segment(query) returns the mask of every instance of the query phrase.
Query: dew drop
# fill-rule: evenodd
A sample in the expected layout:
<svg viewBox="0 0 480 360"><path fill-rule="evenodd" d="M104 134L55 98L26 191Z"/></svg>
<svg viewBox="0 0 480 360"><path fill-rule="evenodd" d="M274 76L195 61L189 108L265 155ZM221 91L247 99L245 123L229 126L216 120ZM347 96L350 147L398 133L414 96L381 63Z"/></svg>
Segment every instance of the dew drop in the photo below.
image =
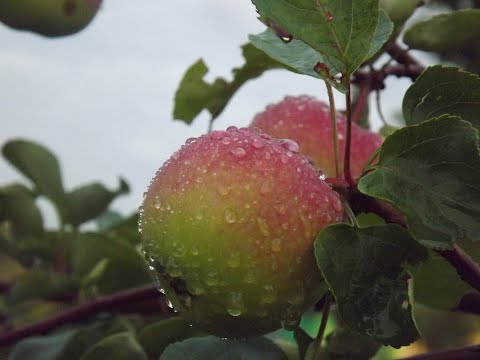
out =
<svg viewBox="0 0 480 360"><path fill-rule="evenodd" d="M332 22L334 18L333 14L329 11L328 10L325 16L327 22Z"/></svg>
<svg viewBox="0 0 480 360"><path fill-rule="evenodd" d="M163 288L159 288L158 291L163 294L165 294L165 290Z"/></svg>
<svg viewBox="0 0 480 360"><path fill-rule="evenodd" d="M281 139L280 141L283 147L289 151L293 153L299 153L299 145L294 141L290 139Z"/></svg>
<svg viewBox="0 0 480 360"><path fill-rule="evenodd" d="M244 310L244 306L243 302L242 295L241 293L233 292L228 295L227 303L228 301L227 309L228 313L233 316L240 316Z"/></svg>
<svg viewBox="0 0 480 360"><path fill-rule="evenodd" d="M283 164L287 164L288 162L288 156L284 155L283 153L280 158L280 159Z"/></svg>
<svg viewBox="0 0 480 360"><path fill-rule="evenodd" d="M252 146L257 149L261 149L265 146L264 145L260 140L256 139L254 139L252 143Z"/></svg>
<svg viewBox="0 0 480 360"><path fill-rule="evenodd" d="M212 139L217 140L223 139L223 138L227 136L227 133L224 131L216 131L211 134Z"/></svg>
<svg viewBox="0 0 480 360"><path fill-rule="evenodd" d="M277 252L279 252L281 249L281 240L277 238L276 238L272 240L271 247L272 251Z"/></svg>
<svg viewBox="0 0 480 360"><path fill-rule="evenodd" d="M225 130L230 131L234 131L239 129L235 126L230 126Z"/></svg>
<svg viewBox="0 0 480 360"><path fill-rule="evenodd" d="M229 209L226 209L224 212L224 216L227 223L231 224L236 222L236 214L233 210Z"/></svg>
<svg viewBox="0 0 480 360"><path fill-rule="evenodd" d="M166 300L167 306L171 309L173 309L173 305L171 301L167 299Z"/></svg>
<svg viewBox="0 0 480 360"><path fill-rule="evenodd" d="M241 158L245 157L247 153L246 153L245 149L241 148L242 147L239 147L232 149L230 152L234 155L239 158Z"/></svg>
<svg viewBox="0 0 480 360"><path fill-rule="evenodd" d="M325 171L322 170L318 170L318 176L320 180L324 181L326 178L327 177Z"/></svg>
<svg viewBox="0 0 480 360"><path fill-rule="evenodd" d="M267 223L264 218L257 217L256 219L257 225L259 229L261 234L266 237L270 236L270 233L269 228Z"/></svg>
<svg viewBox="0 0 480 360"><path fill-rule="evenodd" d="M230 137L226 136L227 137L223 137L221 141L222 141L222 143L226 145L230 144L231 140Z"/></svg>
<svg viewBox="0 0 480 360"><path fill-rule="evenodd" d="M155 197L154 204L155 209L157 209L157 210L161 208L161 205L160 198L157 194Z"/></svg>
<svg viewBox="0 0 480 360"><path fill-rule="evenodd" d="M283 35L279 38L285 43L288 43L292 41L293 40L293 36L291 35Z"/></svg>
<svg viewBox="0 0 480 360"><path fill-rule="evenodd" d="M336 211L341 211L342 209L342 205L340 200L336 199L333 202L333 206Z"/></svg>

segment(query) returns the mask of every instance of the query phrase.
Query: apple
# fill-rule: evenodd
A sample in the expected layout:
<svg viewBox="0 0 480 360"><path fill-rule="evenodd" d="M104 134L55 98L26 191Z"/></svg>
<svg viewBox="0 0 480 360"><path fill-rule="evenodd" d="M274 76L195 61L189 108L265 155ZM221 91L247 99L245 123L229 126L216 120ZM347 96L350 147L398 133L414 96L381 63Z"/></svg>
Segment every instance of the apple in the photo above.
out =
<svg viewBox="0 0 480 360"><path fill-rule="evenodd" d="M162 288L177 311L188 321L204 331L221 337L242 338L268 333L281 327L292 328L298 325L301 314L316 302L322 294L323 281L315 260L313 243L318 233L328 225L342 221L344 213L340 197L324 181L322 175L310 164L308 159L298 153L298 145L290 140L279 140L252 129L230 127L225 131L215 131L194 139L190 139L158 170L147 191L140 212L140 225L144 253Z"/></svg>
<svg viewBox="0 0 480 360"><path fill-rule="evenodd" d="M259 129L272 136L279 138L290 138L299 144L301 153L311 158L316 167L325 171L329 177L335 177L335 159L330 111L329 106L325 103L308 96L302 96L296 97L288 96L278 103L267 106L265 110L254 117L250 127ZM374 151L382 145L382 139L380 135L364 129L352 123L351 162L351 168L352 176L359 177L366 163ZM341 160L341 168L343 168L343 163L346 135L346 117L337 111L338 140Z"/></svg>
<svg viewBox="0 0 480 360"><path fill-rule="evenodd" d="M32 31L45 36L54 37L69 35L78 32L87 26L95 16L100 6L102 0L0 0L0 21L9 26L16 29Z"/></svg>

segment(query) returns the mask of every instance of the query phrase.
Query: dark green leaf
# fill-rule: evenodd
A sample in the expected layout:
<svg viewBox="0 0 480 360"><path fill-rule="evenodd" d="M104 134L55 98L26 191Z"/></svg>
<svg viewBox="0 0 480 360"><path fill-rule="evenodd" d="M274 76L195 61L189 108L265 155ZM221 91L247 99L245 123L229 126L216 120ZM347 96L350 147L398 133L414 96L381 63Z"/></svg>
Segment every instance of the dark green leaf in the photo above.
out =
<svg viewBox="0 0 480 360"><path fill-rule="evenodd" d="M140 234L138 231L138 227L139 215L140 214L136 213L126 218L121 222L114 225L102 232L110 237L116 238L134 246L140 244Z"/></svg>
<svg viewBox="0 0 480 360"><path fill-rule="evenodd" d="M108 259L108 263L106 267L97 282L98 289L103 293L112 293L116 291L148 283L152 281L144 259L134 247L116 239L95 233L83 233L78 235L73 239L72 252L72 267L73 275L78 279L82 279L94 269L102 259Z"/></svg>
<svg viewBox="0 0 480 360"><path fill-rule="evenodd" d="M374 171L369 173L360 180L359 189L364 193L387 201L399 209L406 217L410 232L421 243L437 249L448 249L458 239L480 240L480 159L478 147L478 133L468 122L455 118L445 116L421 124L400 129L386 139L381 149L378 162L374 167Z"/></svg>
<svg viewBox="0 0 480 360"><path fill-rule="evenodd" d="M95 222L99 231L109 230L108 229L119 224L124 220L122 215L116 211L110 210L109 211L108 209L95 219Z"/></svg>
<svg viewBox="0 0 480 360"><path fill-rule="evenodd" d="M410 48L443 53L443 52L459 50L471 47L480 42L480 10L476 9L467 9L445 14L437 15L427 20L416 23L405 32L403 40Z"/></svg>
<svg viewBox="0 0 480 360"><path fill-rule="evenodd" d="M249 39L253 45L287 67L293 69L297 72L317 78L323 79L340 91L346 93L346 87L334 80L331 76L336 74L331 74L320 73L314 70L317 63L325 63L326 61L323 55L318 52L305 43L300 40L295 39L288 43L283 42L272 30L268 29L264 32L257 35L249 35Z"/></svg>
<svg viewBox="0 0 480 360"><path fill-rule="evenodd" d="M77 330L68 330L60 333L48 336L28 338L19 342L10 354L8 360L58 360L67 345L76 334Z"/></svg>
<svg viewBox="0 0 480 360"><path fill-rule="evenodd" d="M222 78L217 78L211 85L203 80L209 69L201 59L192 65L185 74L178 88L175 96L174 113L174 118L185 122L189 124L205 109L209 111L214 120L223 111L227 104L235 93L244 83L261 75L266 71L271 69L282 68L281 64L271 58L263 52L257 49L251 44L242 45L242 52L246 62L241 68L237 68L233 70L234 79L229 82Z"/></svg>
<svg viewBox="0 0 480 360"><path fill-rule="evenodd" d="M246 359L253 360L287 360L286 355L270 340L263 337L239 341L234 340L222 339L212 336L198 338L191 338L168 346L160 358L160 360L210 360L214 359L219 360L242 360Z"/></svg>
<svg viewBox="0 0 480 360"><path fill-rule="evenodd" d="M188 338L200 335L201 333L179 317L174 317L169 319L163 320L147 326L143 329L141 331L139 335L139 341L142 346L150 357L157 359L162 353L168 345L181 341Z"/></svg>
<svg viewBox="0 0 480 360"><path fill-rule="evenodd" d="M341 318L352 329L369 336L379 342L396 347L407 345L416 340L419 335L412 317L408 294L408 285L403 273L402 265L406 263L417 263L426 257L425 250L402 228L396 225L382 225L363 228L357 228L343 224L326 227L319 235L315 243L315 253L319 267L335 296Z"/></svg>
<svg viewBox="0 0 480 360"><path fill-rule="evenodd" d="M318 0L314 1L308 0L252 0L261 16L261 20L277 32L288 41L291 37L302 41L324 55L327 61L325 63L330 70L331 74L341 73L348 77L375 51L371 50L379 47L382 30L374 41L374 37L379 21L379 7L378 0Z"/></svg>
<svg viewBox="0 0 480 360"><path fill-rule="evenodd" d="M294 330L294 338L297 344L298 344L298 348L300 353L300 359L305 359L306 354L309 347L313 342L315 340L307 334L302 328L298 327L298 328Z"/></svg>
<svg viewBox="0 0 480 360"><path fill-rule="evenodd" d="M380 7L386 11L391 20L395 23L396 27L401 27L406 20L410 17L418 6L421 1L422 0L379 0ZM395 29L398 31L399 29Z"/></svg>
<svg viewBox="0 0 480 360"><path fill-rule="evenodd" d="M10 283L16 280L20 276L24 274L26 270L21 264L12 258L4 254L0 253L0 282Z"/></svg>
<svg viewBox="0 0 480 360"><path fill-rule="evenodd" d="M55 299L63 297L71 297L77 289L77 285L75 281L67 275L44 271L30 271L18 278L14 285L10 290L7 297L8 302L12 304L35 299Z"/></svg>
<svg viewBox="0 0 480 360"><path fill-rule="evenodd" d="M125 332L123 333L115 334L107 337L99 342L86 352L81 358L81 360L104 360L108 359L123 360L147 360L148 358L140 345L137 341L132 333Z"/></svg>
<svg viewBox="0 0 480 360"><path fill-rule="evenodd" d="M326 351L328 354L330 360L370 360L377 352L381 345L370 338L364 335L355 332L345 327L337 327L335 331L326 337Z"/></svg>
<svg viewBox="0 0 480 360"><path fill-rule="evenodd" d="M111 191L101 184L97 182L85 185L71 191L66 194L66 222L76 227L77 226L89 220L91 220L99 216L104 213L112 201L118 196L125 194L129 192L129 185L121 178L118 189Z"/></svg>
<svg viewBox="0 0 480 360"><path fill-rule="evenodd" d="M56 156L47 149L41 145L27 140L18 139L7 142L2 149L3 154L8 161L33 182L39 192L50 199L61 208L64 198L64 193L59 164Z"/></svg>
<svg viewBox="0 0 480 360"><path fill-rule="evenodd" d="M385 124L379 131L380 134L385 138L391 135L396 131L400 128L399 127L387 124Z"/></svg>
<svg viewBox="0 0 480 360"><path fill-rule="evenodd" d="M475 74L467 72L455 67L446 67L437 65L426 69L423 73L408 90L405 95L403 102L403 112L407 125L412 125L419 124L427 120L441 116L446 114L459 117L470 122L478 129L480 129L480 77Z"/></svg>
<svg viewBox="0 0 480 360"><path fill-rule="evenodd" d="M34 194L27 188L20 184L11 184L11 185L0 187L0 205L3 211L3 216L6 220L10 221L13 228L13 231L16 236L22 236L26 235L37 236L43 234L43 219L40 211L36 205Z"/></svg>

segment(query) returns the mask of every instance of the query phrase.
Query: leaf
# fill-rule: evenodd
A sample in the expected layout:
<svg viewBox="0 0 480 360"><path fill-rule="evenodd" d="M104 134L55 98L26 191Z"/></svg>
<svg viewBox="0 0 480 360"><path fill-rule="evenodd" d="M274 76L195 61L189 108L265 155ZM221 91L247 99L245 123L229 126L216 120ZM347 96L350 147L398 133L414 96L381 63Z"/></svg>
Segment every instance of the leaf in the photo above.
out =
<svg viewBox="0 0 480 360"><path fill-rule="evenodd" d="M110 228L119 224L124 220L122 215L119 212L107 209L105 212L103 212L100 216L96 217L95 222L98 230L101 231L107 230Z"/></svg>
<svg viewBox="0 0 480 360"><path fill-rule="evenodd" d="M8 360L57 360L61 355L64 349L75 335L78 330L75 329L69 330L49 336L35 337L30 337L19 342L13 349L8 358Z"/></svg>
<svg viewBox="0 0 480 360"><path fill-rule="evenodd" d="M233 70L234 79L230 83L222 78L216 78L211 85L203 80L209 69L201 59L194 63L186 72L175 94L174 114L174 118L189 124L205 109L209 111L213 119L219 116L237 90L247 81L258 77L268 70L272 69L283 68L281 64L271 58L263 52L257 49L251 44L242 45L242 53L245 59L245 63L241 68L237 68Z"/></svg>
<svg viewBox="0 0 480 360"><path fill-rule="evenodd" d="M380 35L374 42L374 37L379 21L379 7L378 0L252 0L261 16L261 20L287 39L295 38L304 42L322 54L326 59L326 66L334 73L341 72L347 79L373 52L372 47L376 49L379 45Z"/></svg>
<svg viewBox="0 0 480 360"><path fill-rule="evenodd" d="M462 280L454 268L443 258L434 251L429 251L428 259L424 262L416 266L408 267L409 271L413 276L413 296L415 301L433 308L450 310L456 308L459 304L462 297L468 293L473 291L471 287ZM480 262L480 243L474 243L470 241L460 241L459 244L461 248L471 256L474 261Z"/></svg>
<svg viewBox="0 0 480 360"><path fill-rule="evenodd" d="M467 72L455 67L446 67L438 65L427 68L411 87L406 92L403 102L403 112L407 125L416 125L433 118L439 117L443 115L459 116L464 120L471 122L476 128L480 130L480 82L480 77L475 74Z"/></svg>
<svg viewBox="0 0 480 360"><path fill-rule="evenodd" d="M209 360L213 359L218 360L241 360L245 359L254 360L287 360L286 355L270 340L263 337L246 340L234 340L222 339L212 336L198 338L191 338L168 346L160 358L160 360Z"/></svg>
<svg viewBox="0 0 480 360"><path fill-rule="evenodd" d="M5 219L9 220L13 228L13 231L16 236L23 236L27 235L36 236L43 234L43 220L42 215L35 203L35 198L33 193L23 185L15 183L4 187L0 187L0 205L3 211Z"/></svg>
<svg viewBox="0 0 480 360"><path fill-rule="evenodd" d="M462 49L469 48L474 44L480 43L480 10L476 9L466 9L435 16L427 20L416 23L407 30L404 35L403 40L410 48L428 51L433 51L441 53L449 51L458 51Z"/></svg>
<svg viewBox="0 0 480 360"><path fill-rule="evenodd" d="M55 300L57 298L64 296L71 296L77 289L77 284L73 279L66 275L58 273L37 270L28 272L21 276L15 283L8 293L7 300L10 304L14 304L35 299Z"/></svg>
<svg viewBox="0 0 480 360"><path fill-rule="evenodd" d="M72 261L72 273L78 279L82 279L94 269L102 259L107 259L108 263L96 283L100 292L106 294L148 283L152 281L147 269L145 261L141 255L131 246L119 240L96 233L81 233L74 238L71 251Z"/></svg>
<svg viewBox="0 0 480 360"><path fill-rule="evenodd" d="M201 333L179 317L175 317L164 320L149 325L142 329L139 335L139 342L145 350L149 357L157 359L162 353L168 345L178 342L191 337L197 336Z"/></svg>
<svg viewBox="0 0 480 360"><path fill-rule="evenodd" d="M76 227L81 224L89 220L91 220L99 216L106 211L111 202L118 196L129 193L129 187L125 180L121 179L118 189L111 191L101 184L97 182L85 185L71 191L66 194L66 210L65 221Z"/></svg>
<svg viewBox="0 0 480 360"><path fill-rule="evenodd" d="M2 148L2 152L6 159L24 175L30 179L36 187L39 192L47 197L54 202L57 206L61 208L64 198L64 193L61 176L60 167L56 156L47 149L41 145L24 139L15 139L7 142Z"/></svg>
<svg viewBox="0 0 480 360"><path fill-rule="evenodd" d="M0 282L9 283L15 281L19 277L25 273L25 268L18 262L12 258L4 254L0 253Z"/></svg>
<svg viewBox="0 0 480 360"><path fill-rule="evenodd" d="M135 213L130 216L126 218L121 222L116 224L101 233L105 234L110 237L116 238L129 244L135 246L139 244L141 239L138 229L139 213Z"/></svg>
<svg viewBox="0 0 480 360"><path fill-rule="evenodd" d="M325 279L335 296L341 318L351 329L366 335L385 345L390 345L397 348L411 343L419 337L411 312L411 307L408 297L408 284L403 275L402 265L406 263L415 264L427 257L425 251L403 228L396 225L383 225L361 228L357 228L344 224L337 224L326 228L319 234L315 243L315 253L319 267Z"/></svg>
<svg viewBox="0 0 480 360"><path fill-rule="evenodd" d="M381 345L370 338L364 335L355 332L345 327L340 326L336 328L334 332L330 334L326 337L326 350L329 360L367 360L373 358L379 349Z"/></svg>
<svg viewBox="0 0 480 360"><path fill-rule="evenodd" d="M124 332L106 337L91 348L81 357L81 360L103 360L107 359L124 360L148 360L147 356L131 332Z"/></svg>
<svg viewBox="0 0 480 360"><path fill-rule="evenodd" d="M407 127L399 130L385 140L380 151L378 163L374 165L374 170L359 180L359 190L365 194L385 200L397 208L405 215L410 232L420 243L436 249L449 249L457 239L480 240L480 159L478 147L478 133L468 122L452 117L444 116L437 119L430 120L419 125Z"/></svg>
<svg viewBox="0 0 480 360"><path fill-rule="evenodd" d="M249 35L249 40L255 47L264 52L277 61L299 73L317 78L323 79L338 90L344 93L346 92L346 87L335 80L330 76L337 75L331 73L327 75L324 73L315 71L315 67L317 63L326 63L324 56L300 40L295 39L288 43L283 42L272 30L268 29L264 32L257 35Z"/></svg>
<svg viewBox="0 0 480 360"><path fill-rule="evenodd" d="M389 39L394 29L394 25L387 14L383 9L380 9L379 14L379 21L376 28L369 51L365 60L369 59L376 55L381 49L383 46Z"/></svg>

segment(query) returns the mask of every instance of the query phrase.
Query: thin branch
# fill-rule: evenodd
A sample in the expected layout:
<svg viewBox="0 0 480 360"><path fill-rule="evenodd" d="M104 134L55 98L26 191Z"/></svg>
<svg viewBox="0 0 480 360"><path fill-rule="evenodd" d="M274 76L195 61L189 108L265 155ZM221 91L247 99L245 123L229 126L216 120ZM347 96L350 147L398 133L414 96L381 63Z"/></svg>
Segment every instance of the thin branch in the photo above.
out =
<svg viewBox="0 0 480 360"><path fill-rule="evenodd" d="M156 286L150 285L120 292L91 301L68 309L42 321L0 335L0 347L11 345L27 337L46 333L61 325L71 322L83 320L102 311L111 311L126 304L143 301L150 299L165 297L158 290ZM159 311L171 316L171 312L165 304L165 307L159 307Z"/></svg>
<svg viewBox="0 0 480 360"><path fill-rule="evenodd" d="M454 360L476 360L480 359L480 345L472 346L434 353L429 353L401 359L403 360Z"/></svg>
<svg viewBox="0 0 480 360"><path fill-rule="evenodd" d="M352 118L351 90L351 86L350 79L347 79L346 84L347 90L346 95L346 114L347 118L346 137L345 151L344 160L344 167L343 172L345 180L353 187L356 187L356 183L352 176L350 162L351 156Z"/></svg>
<svg viewBox="0 0 480 360"><path fill-rule="evenodd" d="M361 85L362 84L369 84L372 90L382 89L385 87L384 82L386 78L390 76L394 76L400 78L405 77L409 78L413 81L417 79L424 70L425 68L419 64L406 66L402 64L394 65L385 67L387 68L371 71L359 71L355 72L352 83Z"/></svg>

